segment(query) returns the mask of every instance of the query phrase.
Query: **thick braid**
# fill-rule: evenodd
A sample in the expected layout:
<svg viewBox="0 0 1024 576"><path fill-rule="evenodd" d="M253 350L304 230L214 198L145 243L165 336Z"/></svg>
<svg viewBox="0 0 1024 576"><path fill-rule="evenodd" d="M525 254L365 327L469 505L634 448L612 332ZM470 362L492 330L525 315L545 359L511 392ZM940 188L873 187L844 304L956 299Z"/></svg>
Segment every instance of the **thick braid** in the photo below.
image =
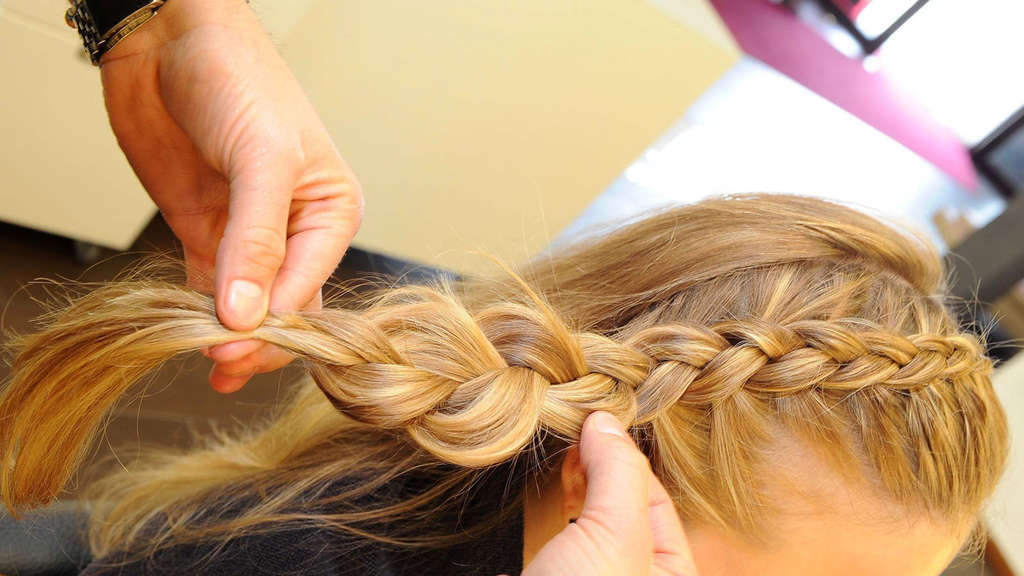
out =
<svg viewBox="0 0 1024 576"><path fill-rule="evenodd" d="M326 482L368 476L369 483L354 490L364 495L410 467L432 469L453 492L466 493L479 474L441 464L478 468L520 458L532 475L557 464L558 449L575 441L589 412L605 409L629 425L686 522L705 523L756 537L774 532L789 500L777 496L808 472L817 486L819 457L842 478L907 508L957 522L974 516L992 493L1007 459L1007 423L989 376L993 366L976 338L961 331L947 303L942 262L931 243L855 210L810 198L760 195L709 200L674 208L545 255L499 278L468 278L449 289L402 287L356 297L359 308L272 314L255 331L233 332L219 324L211 298L176 285L152 280L115 282L65 300L42 320L40 332L14 339L11 377L0 395L0 495L12 510L51 503L75 471L109 411L136 382L176 355L223 343L254 338L281 346L298 356L310 376L284 413L259 429L178 458L167 458L106 478L100 498L116 503L115 513L96 517L98 549L110 550L147 537L150 520L168 514L175 528L160 537L171 544L209 517L210 494L221 510L242 510L243 526L259 526L294 510L320 510L305 494L323 495L327 507L353 508L357 498L338 500ZM425 507L407 502L374 515L393 527ZM362 529L363 507L358 504L353 525L339 519L339 529ZM211 526L212 534L235 533L234 521ZM245 510L252 494L261 495L259 507Z"/></svg>
<svg viewBox="0 0 1024 576"><path fill-rule="evenodd" d="M575 438L586 415L597 409L611 411L627 422L643 425L677 403L718 405L742 392L771 396L789 395L812 389L847 393L874 386L907 392L976 372L992 369L976 339L965 334L901 336L858 320L802 321L783 326L752 317L708 326L674 323L647 328L622 341L591 333L573 334L552 313L514 302L493 305L472 316L454 299L426 288L403 288L405 301L388 303L361 316L337 310L306 326L320 333L324 340L312 350L336 350L320 355L307 348L294 350L312 360L310 370L315 381L341 410L378 427L406 428L415 441L442 458L468 467L496 463L518 453L541 428L569 439ZM288 344L266 332L275 326L274 321L256 332L263 338ZM308 318L276 320L291 328ZM508 405L520 407L513 416L503 412Z"/></svg>
<svg viewBox="0 0 1024 576"><path fill-rule="evenodd" d="M606 410L633 424L649 423L677 404L720 404L741 394L788 395L811 389L854 391L871 385L906 391L992 369L975 338L967 335L923 334L903 337L857 321L802 321L783 326L750 317L709 326L674 323L651 326L620 340L593 333L575 333L540 301L495 303L472 313L449 294L420 286L397 289L366 311L331 309L317 312L271 315L261 327L249 332L229 332L217 321L210 297L166 283L111 283L50 316L48 328L16 343L13 376L0 401L0 448L5 465L0 472L3 496L9 505L42 504L57 496L106 412L132 383L177 353L250 337L277 344L304 358L314 381L337 407L358 420L383 428L406 430L413 441L445 461L472 467L494 464L518 454L544 430L569 440L577 438L584 419L591 411Z"/></svg>
<svg viewBox="0 0 1024 576"><path fill-rule="evenodd" d="M298 315L273 319L255 332L257 336L287 347L309 360L311 377L338 408L360 420L383 428L405 428L416 443L443 459L467 466L487 465L507 459L529 444L540 427L569 439L577 436L584 417L594 410L608 410L631 422L636 412L635 389L649 372L649 360L636 352L596 335L575 336L549 313L522 304L504 303L486 308L474 317L448 295L424 288L412 287L398 290L387 301L361 315L336 310L312 318ZM287 335L301 325L317 344L299 347ZM510 418L506 406L518 406L517 414Z"/></svg>

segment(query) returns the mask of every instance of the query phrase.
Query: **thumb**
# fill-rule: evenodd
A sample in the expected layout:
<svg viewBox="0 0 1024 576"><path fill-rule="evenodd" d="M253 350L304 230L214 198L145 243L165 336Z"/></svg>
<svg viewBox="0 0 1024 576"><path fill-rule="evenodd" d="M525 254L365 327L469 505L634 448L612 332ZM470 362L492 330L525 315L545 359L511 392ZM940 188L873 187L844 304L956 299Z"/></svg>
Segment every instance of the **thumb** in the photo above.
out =
<svg viewBox="0 0 1024 576"><path fill-rule="evenodd" d="M225 326L234 330L250 330L259 326L265 318L269 305L270 291L285 256L287 232L292 191L297 178L296 163L288 162L285 155L274 157L269 153L248 160L232 170L228 218L217 252L215 272L215 303L218 317Z"/></svg>
<svg viewBox="0 0 1024 576"><path fill-rule="evenodd" d="M591 522L600 528L600 532L611 535L610 542L631 574L649 574L680 576L696 576L697 572L682 525L671 499L651 469L647 458L637 447L617 418L607 412L594 412L585 422L581 435L580 456L587 482L586 496L579 522ZM589 526L580 526L587 532Z"/></svg>
<svg viewBox="0 0 1024 576"><path fill-rule="evenodd" d="M633 565L628 573L647 574L651 561L649 553L641 552L654 550L649 529L648 494L650 468L647 459L638 449L616 417L606 412L595 412L588 417L581 432L580 447L580 459L586 479L586 497L577 525L616 551L616 557Z"/></svg>

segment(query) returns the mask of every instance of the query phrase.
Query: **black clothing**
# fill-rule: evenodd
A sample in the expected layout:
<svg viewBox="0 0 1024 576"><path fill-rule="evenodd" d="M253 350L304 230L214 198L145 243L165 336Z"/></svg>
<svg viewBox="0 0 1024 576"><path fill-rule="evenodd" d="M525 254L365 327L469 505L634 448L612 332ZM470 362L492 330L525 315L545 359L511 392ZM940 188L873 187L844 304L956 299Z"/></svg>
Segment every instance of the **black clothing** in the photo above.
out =
<svg viewBox="0 0 1024 576"><path fill-rule="evenodd" d="M480 535L466 538L447 548L419 548L399 547L319 527L275 525L263 532L245 533L226 542L185 543L159 550L149 557L134 561L129 552L117 553L105 558L77 563L84 568L80 576L145 576L193 574L215 576L253 575L361 576L450 575L482 576L517 575L522 571L523 521L521 501L511 489L521 477L508 468L500 466L473 484L472 489L462 492L460 504L428 518L431 534L454 534L485 521L505 518ZM365 496L366 500L347 503L345 510L404 499L426 490L437 482L437 476L427 477L410 473ZM231 518L242 506L222 508L212 503L204 510L210 519ZM69 574L47 570L30 574ZM401 519L390 524L400 531ZM70 565L74 574L74 561L64 560L65 566ZM81 540L76 545L87 551ZM409 526L423 521L414 519ZM315 508L330 513L331 509Z"/></svg>
<svg viewBox="0 0 1024 576"><path fill-rule="evenodd" d="M381 544L363 546L350 555L345 539L334 533L311 529L284 531L248 536L232 541L209 562L203 562L203 556L211 552L211 546L203 544L179 546L159 552L151 559L120 565L95 562L88 566L81 576L138 576L200 574L212 576L257 575L362 576L448 575L495 576L502 574L519 574L522 569L522 509L510 521L499 526L496 530L448 549L432 550L401 549Z"/></svg>

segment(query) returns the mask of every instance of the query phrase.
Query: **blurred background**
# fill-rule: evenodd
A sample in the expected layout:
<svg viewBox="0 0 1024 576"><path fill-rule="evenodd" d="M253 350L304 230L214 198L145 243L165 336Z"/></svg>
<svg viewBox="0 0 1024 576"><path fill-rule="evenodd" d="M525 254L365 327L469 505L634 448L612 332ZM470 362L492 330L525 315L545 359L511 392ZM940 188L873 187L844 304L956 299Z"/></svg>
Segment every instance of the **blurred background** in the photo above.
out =
<svg viewBox="0 0 1024 576"><path fill-rule="evenodd" d="M621 221L648 208L731 192L774 191L827 197L888 215L926 232L943 248L955 273L953 292L971 303L969 319L991 327L992 354L1000 359L996 379L1017 435L1024 434L1024 355L1014 356L1024 327L1024 75L1014 72L1014 55L1024 50L1024 3L1019 0L432 0L253 0L253 5L364 186L367 204L365 224L336 276L479 271L488 263L466 249L481 249L518 263L551 246L577 238L591 226ZM175 249L175 240L122 156L107 124L97 71L87 61L75 33L62 22L66 0L0 0L0 68L5 71L0 102L0 221L0 329L25 332L38 312L36 277L106 280L147 252ZM187 444L194 435L243 423L267 409L298 374L294 368L259 377L238 394L218 397L205 383L209 362L198 355L168 365L116 414L94 458L130 459L145 444ZM960 561L949 574L1024 575L1024 450L1015 445L1009 472L986 517L992 540L983 559Z"/></svg>

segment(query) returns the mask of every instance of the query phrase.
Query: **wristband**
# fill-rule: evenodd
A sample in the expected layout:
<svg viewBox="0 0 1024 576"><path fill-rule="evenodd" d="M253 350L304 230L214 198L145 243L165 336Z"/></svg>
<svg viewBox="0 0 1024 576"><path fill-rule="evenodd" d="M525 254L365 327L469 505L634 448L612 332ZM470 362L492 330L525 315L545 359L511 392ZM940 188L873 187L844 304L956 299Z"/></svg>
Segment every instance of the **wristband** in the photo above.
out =
<svg viewBox="0 0 1024 576"><path fill-rule="evenodd" d="M71 6L65 14L65 19L69 26L77 29L93 64L98 65L102 56L120 41L154 16L166 0L70 0Z"/></svg>

